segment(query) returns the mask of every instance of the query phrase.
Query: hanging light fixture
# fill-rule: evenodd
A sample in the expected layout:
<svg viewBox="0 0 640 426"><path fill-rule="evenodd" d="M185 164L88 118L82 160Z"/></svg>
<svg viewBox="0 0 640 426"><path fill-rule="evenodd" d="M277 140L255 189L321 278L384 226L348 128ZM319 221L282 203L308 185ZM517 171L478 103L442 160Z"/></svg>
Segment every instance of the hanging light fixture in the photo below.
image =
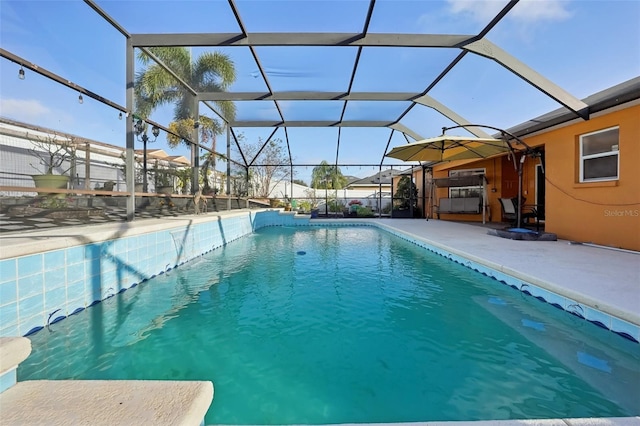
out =
<svg viewBox="0 0 640 426"><path fill-rule="evenodd" d="M140 141L141 140L143 143L143 169L142 173L143 177L143 192L148 192L147 171L147 142L153 143L159 135L160 131L160 127L153 125L151 131L154 137L153 141L148 137L147 132L148 124L144 121L138 117L137 122L134 122L133 128L134 132Z"/></svg>
<svg viewBox="0 0 640 426"><path fill-rule="evenodd" d="M144 131L146 128L146 123L144 123L141 119L137 119L139 120L135 123L134 124L134 131L138 136L142 135Z"/></svg>
<svg viewBox="0 0 640 426"><path fill-rule="evenodd" d="M25 78L25 72L22 66L22 64L18 73L19 79L24 80Z"/></svg>
<svg viewBox="0 0 640 426"><path fill-rule="evenodd" d="M122 112L120 112L118 117L120 121L121 119L122 121L123 116Z"/></svg>
<svg viewBox="0 0 640 426"><path fill-rule="evenodd" d="M78 102L81 104L83 104L84 100L83 102L83 98L81 94L80 94L78 98Z"/></svg>

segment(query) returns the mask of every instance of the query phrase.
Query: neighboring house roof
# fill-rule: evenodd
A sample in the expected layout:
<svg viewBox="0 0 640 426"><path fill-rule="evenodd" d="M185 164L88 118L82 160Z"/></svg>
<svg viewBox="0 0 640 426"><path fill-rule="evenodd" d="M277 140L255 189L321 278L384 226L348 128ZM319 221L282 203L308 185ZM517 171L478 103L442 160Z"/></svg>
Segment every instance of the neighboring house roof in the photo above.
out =
<svg viewBox="0 0 640 426"><path fill-rule="evenodd" d="M421 165L419 166L414 166L403 170L399 175L411 175L415 172L418 172L423 170L423 166Z"/></svg>
<svg viewBox="0 0 640 426"><path fill-rule="evenodd" d="M148 149L147 154L149 159L154 159L165 160L177 165L182 165L189 166L190 162L187 158L181 155L170 155L161 149ZM136 154L143 155L143 150L137 148L135 151Z"/></svg>
<svg viewBox="0 0 640 426"><path fill-rule="evenodd" d="M177 155L179 156L168 156L167 159L172 162L174 163L178 163L186 166L190 166L190 161L185 157L181 155Z"/></svg>
<svg viewBox="0 0 640 426"><path fill-rule="evenodd" d="M360 178L348 184L346 188L362 186L385 185L391 185L392 177L400 175L404 173L402 170L396 169L387 169L370 176L364 178Z"/></svg>
<svg viewBox="0 0 640 426"><path fill-rule="evenodd" d="M347 187L353 182L360 180L361 178L356 176L348 175L343 176L347 179Z"/></svg>

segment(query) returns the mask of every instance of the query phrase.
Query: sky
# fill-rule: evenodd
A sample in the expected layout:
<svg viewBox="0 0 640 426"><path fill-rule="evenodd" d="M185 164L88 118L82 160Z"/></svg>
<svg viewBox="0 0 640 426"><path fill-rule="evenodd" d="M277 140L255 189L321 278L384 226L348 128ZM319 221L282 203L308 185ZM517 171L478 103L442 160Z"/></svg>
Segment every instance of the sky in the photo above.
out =
<svg viewBox="0 0 640 426"><path fill-rule="evenodd" d="M583 98L640 75L640 0L523 0L486 36L489 40L577 98ZM22 57L120 105L125 105L125 38L81 0L0 0L0 46L5 50ZM469 121L506 129L562 106L493 61L468 53L428 94ZM0 116L120 146L125 146L125 121L118 119L118 112L91 99L78 103L78 93L27 70L25 80L18 80L19 65L0 58ZM506 0L377 0L368 32L372 33L477 34L504 5ZM236 4L247 32L321 32L354 33L362 31L369 3L363 0L330 1L296 0L236 0ZM95 0L98 5L130 33L180 33L217 32L236 33L240 31L226 0L175 1ZM264 47L255 49L274 91L306 90L346 91L357 52L355 47ZM352 90L422 92L459 53L459 49L391 49L363 48ZM383 157L385 151L408 141L401 133L384 128L343 128L340 132L338 164L392 164L404 167L412 165ZM338 128L287 129L293 163L310 164L336 161ZM245 47L212 48L192 48L194 58L206 50L217 50L229 55L235 65L237 78L230 91L266 91L251 52ZM343 106L334 102L290 102L279 103L286 120L338 120ZM395 120L411 103L351 102L345 111L345 120ZM424 138L440 135L442 127L454 123L429 107L416 106L400 122ZM279 119L273 102L239 102L237 120ZM249 141L265 140L271 132L270 128L234 128ZM166 126L174 117L171 106L156 109L150 118ZM343 173L363 177L376 173L379 167L341 167ZM162 134L150 147L164 149L171 155L187 155L187 148L169 149ZM294 177L309 181L312 167L298 167ZM273 137L285 140L284 129L279 129Z"/></svg>

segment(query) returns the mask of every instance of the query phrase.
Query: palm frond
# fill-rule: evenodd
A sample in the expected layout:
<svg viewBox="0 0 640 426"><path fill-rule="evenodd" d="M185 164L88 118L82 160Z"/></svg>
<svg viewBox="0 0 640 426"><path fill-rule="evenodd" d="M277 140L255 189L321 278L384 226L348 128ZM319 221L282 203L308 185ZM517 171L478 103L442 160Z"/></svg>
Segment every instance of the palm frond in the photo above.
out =
<svg viewBox="0 0 640 426"><path fill-rule="evenodd" d="M174 118L178 120L182 119L193 118L192 105L192 101L191 96L184 95L178 99L174 107Z"/></svg>
<svg viewBox="0 0 640 426"><path fill-rule="evenodd" d="M206 52L198 57L194 65L193 74L193 81L198 84L204 86L214 82L219 86L221 91L226 90L236 79L235 65L231 60L228 55L220 52Z"/></svg>
<svg viewBox="0 0 640 426"><path fill-rule="evenodd" d="M170 147L174 148L182 143L184 139L193 139L194 125L194 120L190 118L173 121L170 123L168 127L172 132L177 134L179 136L169 133L167 135L167 142Z"/></svg>
<svg viewBox="0 0 640 426"><path fill-rule="evenodd" d="M235 120L236 114L236 104L232 101L216 101L215 104L218 109L222 112L223 117L230 121Z"/></svg>
<svg viewBox="0 0 640 426"><path fill-rule="evenodd" d="M150 56L145 52L139 49L138 49L137 53L137 57L138 61L142 63L143 65L147 65L152 61Z"/></svg>
<svg viewBox="0 0 640 426"><path fill-rule="evenodd" d="M179 98L180 92L176 90L176 80L158 66L151 66L144 72L137 73L134 89L136 101L136 111L141 115L146 117L150 114L152 110L161 105L173 102Z"/></svg>
<svg viewBox="0 0 640 426"><path fill-rule="evenodd" d="M181 137L190 138L188 131L192 131L194 122L192 96L176 79L161 66L153 63L137 74L134 89L136 97L136 107L139 114L146 117L157 107L165 104L174 103L174 120L171 124L182 137L168 136L169 145L174 146L181 143ZM174 72L178 76L196 90L217 92L226 90L236 79L235 65L226 54L219 52L206 52L193 61L189 49L182 47L153 47L148 50ZM220 134L223 130L223 125L218 121L205 116L200 116L201 128L201 133L203 140L213 140L216 134ZM215 101L216 111L229 120L235 119L236 107L232 101ZM146 65L151 63L151 57L141 50L138 54L139 61Z"/></svg>
<svg viewBox="0 0 640 426"><path fill-rule="evenodd" d="M148 49L152 53L183 80L191 85L192 79L192 74L191 63L192 63L190 51L184 47L153 47Z"/></svg>
<svg viewBox="0 0 640 426"><path fill-rule="evenodd" d="M224 129L220 122L207 116L200 115L201 130L200 134L203 142L211 140L212 141L211 148L215 151L215 136L223 133Z"/></svg>
<svg viewBox="0 0 640 426"><path fill-rule="evenodd" d="M217 112L230 121L234 120L236 116L236 104L232 101L214 101L215 108ZM212 83L199 88L203 92L223 92L220 86L214 83Z"/></svg>

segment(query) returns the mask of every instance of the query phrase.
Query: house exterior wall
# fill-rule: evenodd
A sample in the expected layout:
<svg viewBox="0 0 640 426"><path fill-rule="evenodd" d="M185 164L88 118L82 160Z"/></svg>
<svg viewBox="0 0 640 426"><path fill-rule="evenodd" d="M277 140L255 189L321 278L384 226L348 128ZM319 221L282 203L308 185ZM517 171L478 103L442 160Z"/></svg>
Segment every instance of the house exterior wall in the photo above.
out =
<svg viewBox="0 0 640 426"><path fill-rule="evenodd" d="M429 213L428 207L433 204L431 198L433 195L431 192L430 181L431 183L431 175L428 170L425 169L426 176L423 180L423 170L414 170L413 175L413 181L416 186L417 191L418 195L418 202L417 206L420 210L421 217L426 218ZM397 184L397 180L395 183Z"/></svg>
<svg viewBox="0 0 640 426"><path fill-rule="evenodd" d="M640 104L595 116L587 121L578 121L569 125L524 139L530 146L545 144L546 158L546 231L556 233L559 238L640 251ZM608 128L619 125L619 180L587 183L579 183L580 158L579 149L580 135Z"/></svg>
<svg viewBox="0 0 640 426"><path fill-rule="evenodd" d="M545 207L545 231L557 234L558 238L632 250L640 251L640 119L640 106L637 102L593 115L588 121L578 120L522 139L531 147L543 147L545 159L544 203ZM580 135L619 126L619 179L611 181L580 183ZM491 222L501 222L502 214L498 198L515 196L517 192L517 176L512 161L507 155L490 159L461 161L436 165L433 169L434 178L448 177L449 171L474 168L484 168L488 180L487 189L487 200ZM523 168L523 187L522 192L527 204L536 204L536 167L540 163L538 159L527 158ZM482 215L465 214L442 214L441 220L482 221ZM436 188L434 202L437 206L439 198L448 197L448 188ZM417 183L422 181L418 171L414 176Z"/></svg>
<svg viewBox="0 0 640 426"><path fill-rule="evenodd" d="M481 161L472 161L468 160L443 164L433 167L433 174L434 179L449 177L449 171L456 170L474 169L478 168L485 169L485 175L488 182L486 186L487 201L486 202L487 208L485 217L486 221L497 222L501 222L501 208L498 200L501 196L504 184L502 175L503 159L500 157L497 158L480 160ZM480 214L441 214L441 219L474 222L482 222L483 216L480 212ZM434 205L439 205L439 199L449 197L449 188L445 188L435 187ZM511 167L511 160L507 163Z"/></svg>

